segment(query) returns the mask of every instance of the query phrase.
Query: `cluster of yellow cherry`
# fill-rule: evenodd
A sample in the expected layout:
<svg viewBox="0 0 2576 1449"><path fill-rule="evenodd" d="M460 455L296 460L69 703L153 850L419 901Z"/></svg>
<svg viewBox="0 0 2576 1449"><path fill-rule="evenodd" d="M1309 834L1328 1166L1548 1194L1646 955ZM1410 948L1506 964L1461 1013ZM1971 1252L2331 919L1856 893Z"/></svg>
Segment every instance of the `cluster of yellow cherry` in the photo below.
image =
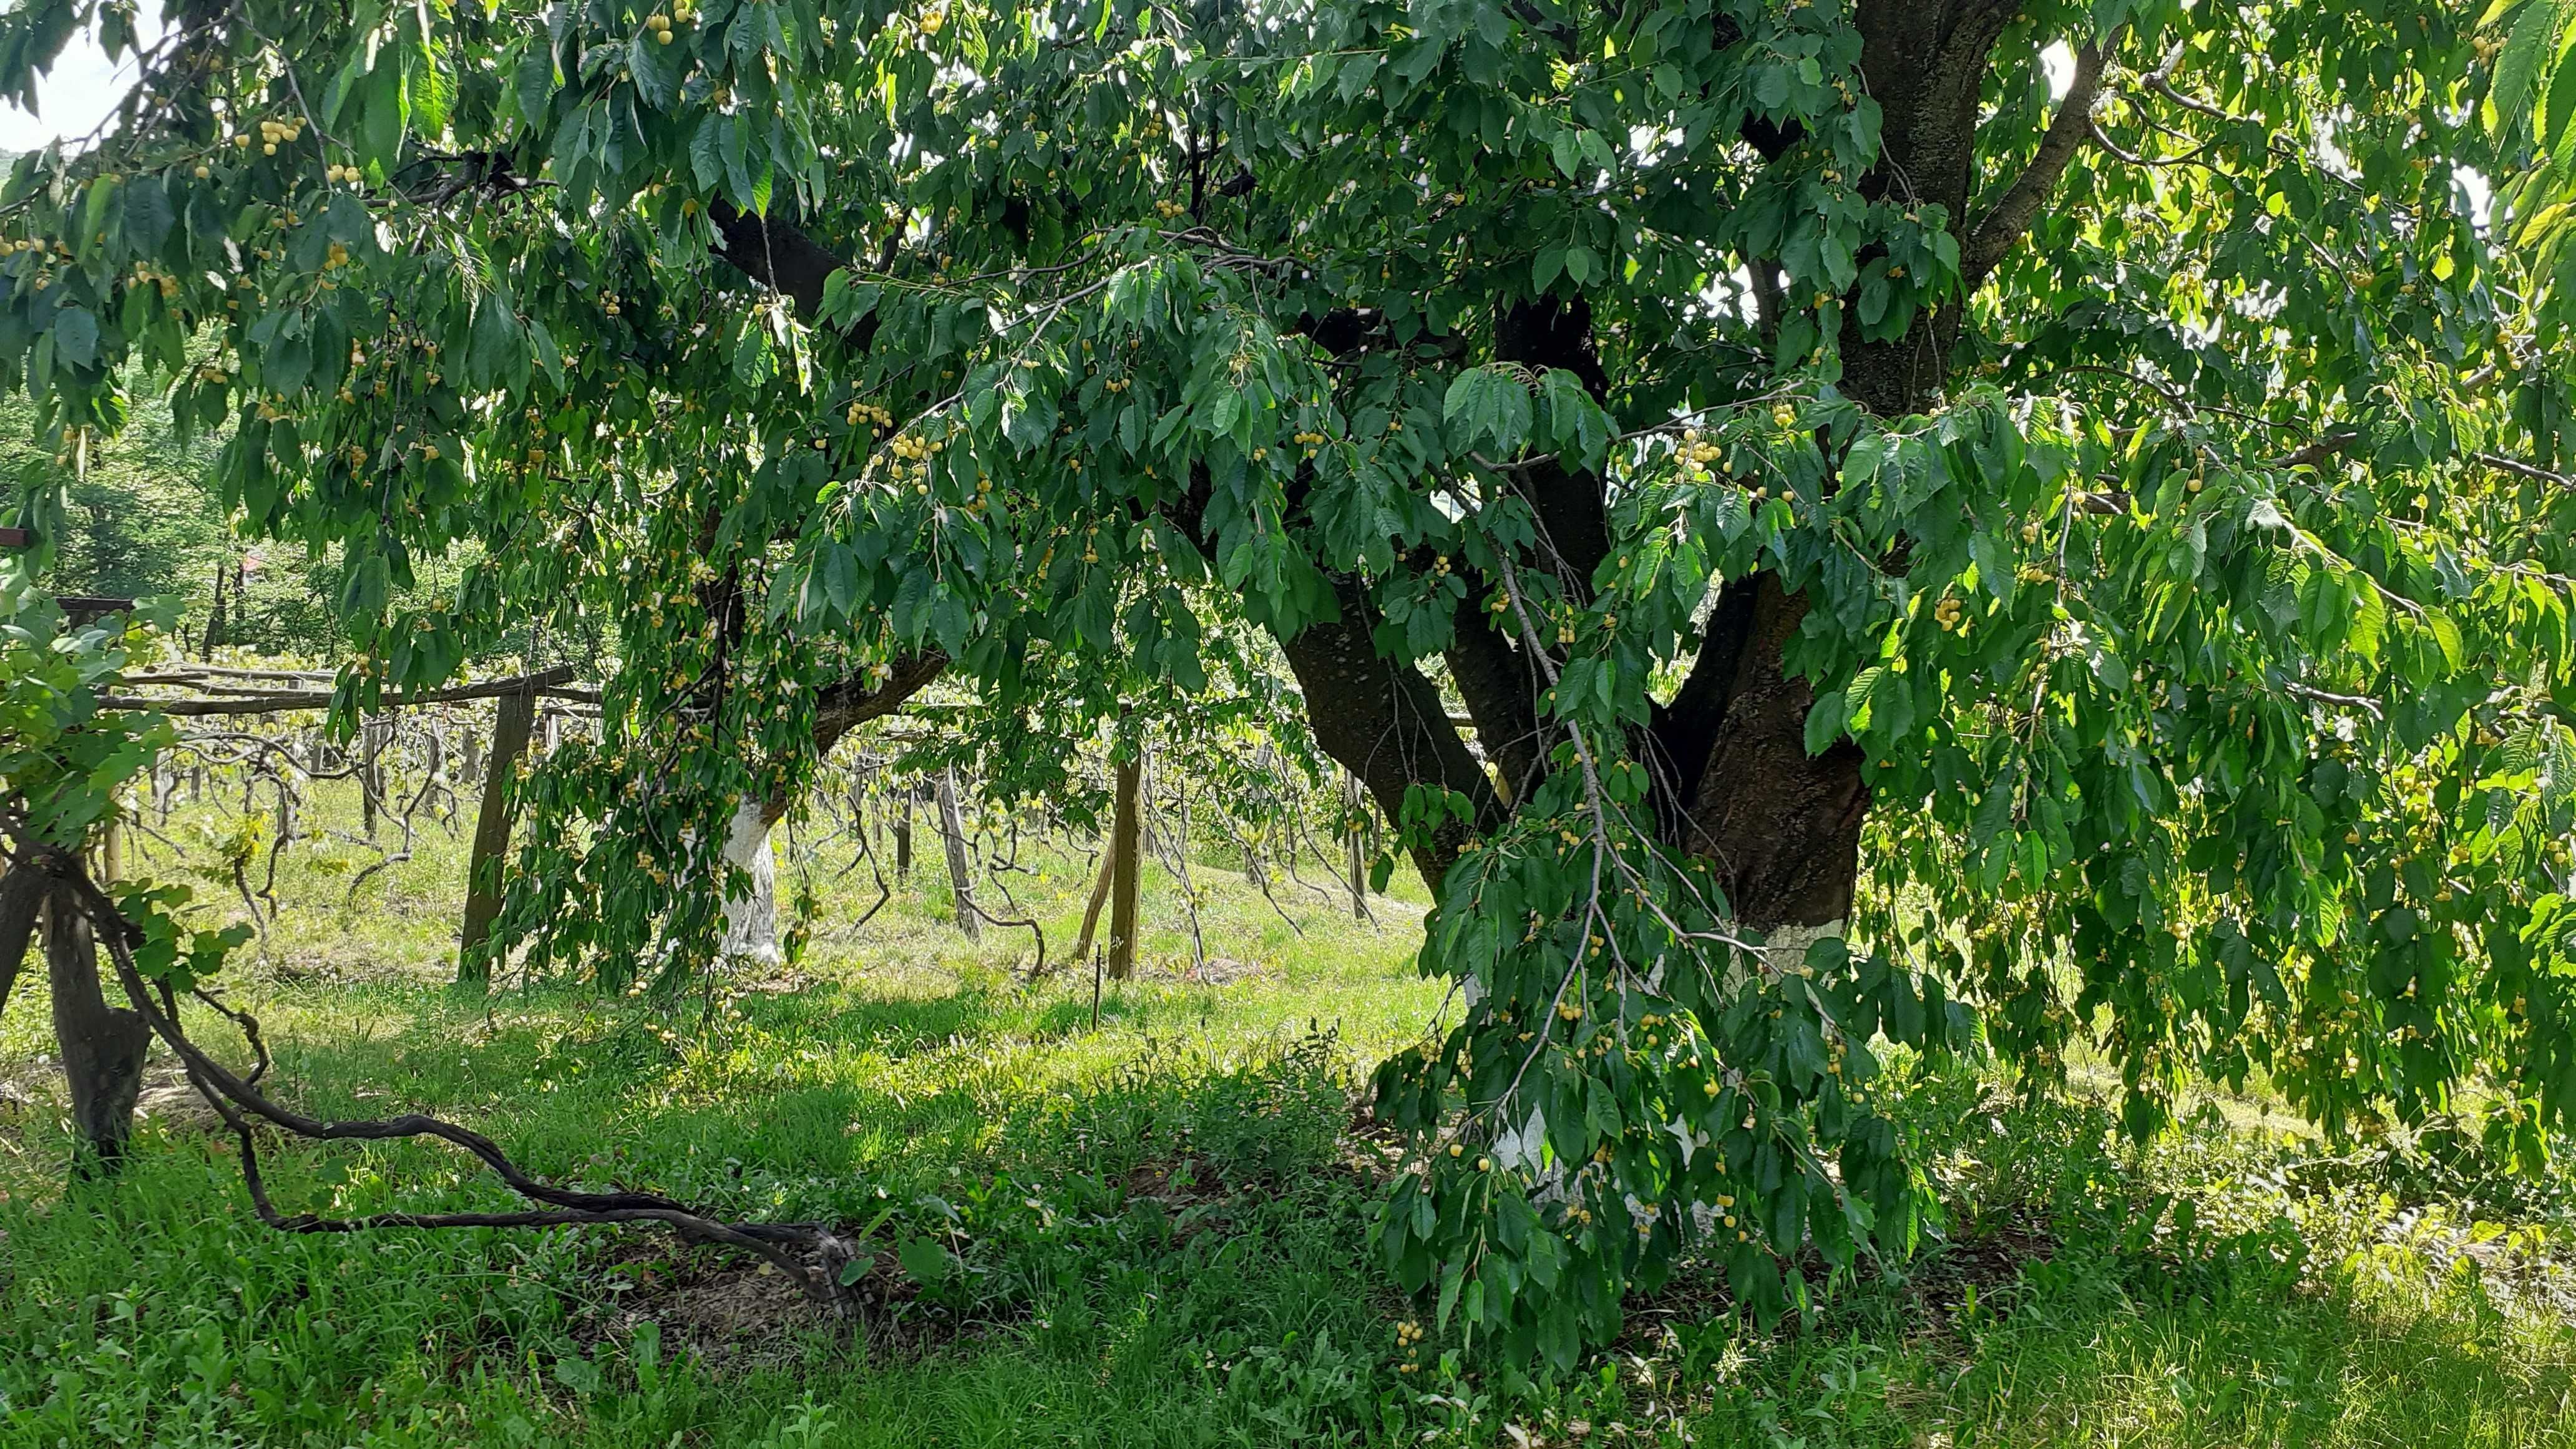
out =
<svg viewBox="0 0 2576 1449"><path fill-rule="evenodd" d="M1408 1360L1398 1366L1398 1372L1411 1375L1419 1371L1420 1365L1416 1359L1427 1336L1426 1330L1416 1321L1407 1320L1396 1325L1395 1333L1398 1346L1404 1350Z"/></svg>
<svg viewBox="0 0 2576 1449"><path fill-rule="evenodd" d="M887 447L894 460L888 468L890 479L899 484L908 480L914 482L915 493L926 495L929 491L926 480L928 459L939 450L939 444L925 439L918 435L908 433L895 437Z"/></svg>
<svg viewBox="0 0 2576 1449"><path fill-rule="evenodd" d="M1705 441L1702 431L1696 427L1684 430L1679 455L1696 477L1708 464L1722 457L1724 450L1712 443Z"/></svg>
<svg viewBox="0 0 2576 1449"><path fill-rule="evenodd" d="M275 156L280 145L291 143L300 137L304 123L299 120L263 120L257 123L262 155ZM247 149L252 143L251 133L244 132L235 134L234 141L235 147Z"/></svg>

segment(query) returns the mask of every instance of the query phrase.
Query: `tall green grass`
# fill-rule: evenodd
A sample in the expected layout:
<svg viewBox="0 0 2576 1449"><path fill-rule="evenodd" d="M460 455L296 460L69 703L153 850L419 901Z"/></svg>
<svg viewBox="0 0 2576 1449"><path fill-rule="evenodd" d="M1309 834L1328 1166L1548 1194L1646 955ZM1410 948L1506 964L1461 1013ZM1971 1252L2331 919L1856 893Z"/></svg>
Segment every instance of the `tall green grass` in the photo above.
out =
<svg viewBox="0 0 2576 1449"><path fill-rule="evenodd" d="M1390 1293L1366 1246L1382 1148L1351 1120L1359 1076L1432 1019L1442 994L1410 971L1420 900L1380 901L1376 927L1322 896L1287 899L1293 927L1235 875L1195 868L1205 949L1258 968L1231 985L1198 984L1177 883L1152 873L1143 977L1104 987L1095 1028L1088 975L1026 983L1027 933L966 942L921 874L860 932L839 933L876 892L825 881L813 948L794 971L726 978L688 999L603 998L573 983L526 982L474 1004L444 989L461 849L434 830L347 900L354 868L296 848L280 864L280 915L230 987L268 1026L279 1090L308 1111L345 1116L417 1107L465 1119L556 1179L651 1188L731 1213L873 1224L875 1300L857 1323L822 1322L777 1277L637 1231L280 1234L251 1218L228 1142L180 1111L152 1120L122 1181L69 1187L37 990L0 1016L0 1073L31 1101L0 1120L0 1445L625 1446L1500 1444L2509 1446L2576 1443L2576 1302L2562 1245L2576 1224L2563 1183L2498 1189L2478 1163L2401 1150L2343 1155L2209 1112L2144 1152L2120 1145L2098 1106L2032 1104L1963 1069L1914 1076L1908 1128L1945 1185L1945 1227L1912 1258L1833 1286L1806 1314L1768 1330L1740 1321L1705 1279L1638 1305L1628 1340L1573 1376L1534 1380L1443 1338L1409 1361L1393 1325L1423 1312ZM324 1148L269 1142L273 1190L289 1212L500 1206L507 1196L452 1153L412 1144ZM1012 889L1068 940L1090 881L1078 858L1031 860Z"/></svg>

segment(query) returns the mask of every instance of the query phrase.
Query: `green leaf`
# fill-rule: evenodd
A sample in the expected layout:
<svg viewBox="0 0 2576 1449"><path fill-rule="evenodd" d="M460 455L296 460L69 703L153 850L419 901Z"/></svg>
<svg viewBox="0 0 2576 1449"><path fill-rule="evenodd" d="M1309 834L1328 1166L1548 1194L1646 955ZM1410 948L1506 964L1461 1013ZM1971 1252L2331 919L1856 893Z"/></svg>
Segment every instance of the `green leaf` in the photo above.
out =
<svg viewBox="0 0 2576 1449"><path fill-rule="evenodd" d="M936 1288L947 1280L951 1267L951 1257L943 1245L928 1237L909 1237L902 1241L897 1250L898 1261L906 1273L925 1288Z"/></svg>
<svg viewBox="0 0 2576 1449"><path fill-rule="evenodd" d="M513 76L513 93L522 119L533 129L540 128L559 83L552 47L542 36L531 41L522 52Z"/></svg>
<svg viewBox="0 0 2576 1449"><path fill-rule="evenodd" d="M2523 116L2542 62L2553 50L2559 29L2557 0L2527 0L2496 61L2489 96L2499 128L2516 126Z"/></svg>
<svg viewBox="0 0 2576 1449"><path fill-rule="evenodd" d="M124 235L129 247L138 254L149 256L159 254L174 228L175 217L164 178L158 175L140 175L130 179L124 187Z"/></svg>
<svg viewBox="0 0 2576 1449"><path fill-rule="evenodd" d="M76 366L87 367L95 363L100 333L98 319L85 308L74 306L56 311L51 329L56 356Z"/></svg>
<svg viewBox="0 0 2576 1449"><path fill-rule="evenodd" d="M1845 692L1836 688L1818 696L1806 719L1804 736L1806 750L1811 756L1820 754L1842 735L1847 718L1845 711Z"/></svg>
<svg viewBox="0 0 2576 1449"><path fill-rule="evenodd" d="M530 362L527 332L516 315L507 293L493 292L482 298L476 309L469 336L465 373L470 386L486 390L514 377L524 384Z"/></svg>

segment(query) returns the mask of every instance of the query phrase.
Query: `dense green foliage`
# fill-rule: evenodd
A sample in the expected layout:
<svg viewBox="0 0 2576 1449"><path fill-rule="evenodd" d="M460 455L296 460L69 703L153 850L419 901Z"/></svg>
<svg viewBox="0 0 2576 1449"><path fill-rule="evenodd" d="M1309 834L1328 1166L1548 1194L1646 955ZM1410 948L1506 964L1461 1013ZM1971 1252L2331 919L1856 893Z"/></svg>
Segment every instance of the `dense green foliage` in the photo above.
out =
<svg viewBox="0 0 2576 1449"><path fill-rule="evenodd" d="M1927 1189L1879 1101L1875 1042L1939 1050L1975 1034L2046 1076L2093 1033L2118 1059L2132 1128L2153 1129L2186 1074L2269 1078L2330 1126L2488 1102L2494 1143L2532 1162L2576 1110L2565 839L2576 797L2561 251L2576 82L2555 0L2420 15L2409 5L1492 3L1261 5L768 3L320 7L252 2L180 17L125 122L98 151L22 162L2 192L17 250L0 268L0 362L67 453L124 425L129 367L160 368L182 427L231 430L219 473L252 532L340 549L350 702L437 679L526 618L615 623L602 743L563 765L555 791L516 920L622 976L656 940L704 938L715 911L667 886L704 873L736 799L792 792L810 767L819 697L935 656L1021 731L1033 781L1125 700L1156 688L1261 694L1256 628L1289 652L1324 747L1365 773L1440 893L1423 964L1469 984L1449 1033L1391 1064L1380 1102L1420 1149L1380 1222L1387 1264L1450 1317L1565 1363L1692 1245L1713 1250L1760 1311L1798 1300L1803 1245L1834 1267L1914 1244ZM1751 683L1869 826L1849 939L1766 953L1760 928L1823 926L1834 911L1774 905L1700 841L1771 782L1762 770L1675 797L1665 728L1735 591L1771 602ZM1440 660L1476 713L1500 778L1338 712L1420 708ZM0 88L17 87L75 25L123 26L113 5L39 0L0 37ZM403 604L429 559L474 553L451 598ZM1477 647L1513 660L1528 686L1481 691L1459 665ZM1323 689L1329 655L1388 688ZM2463 167L2508 200L2475 217ZM1740 708L1707 730L1761 744Z"/></svg>
<svg viewBox="0 0 2576 1449"><path fill-rule="evenodd" d="M85 469L74 475L66 460L38 446L33 410L23 397L11 397L0 417L0 470L33 505L18 510L40 529L52 524L64 534L50 578L64 592L126 598L175 593L191 596L200 613L213 588L216 570L230 564L222 516L206 477L213 454L212 447L183 445L175 438L166 407L154 396L141 399L133 426L101 447ZM63 513L39 518L45 504L60 504Z"/></svg>

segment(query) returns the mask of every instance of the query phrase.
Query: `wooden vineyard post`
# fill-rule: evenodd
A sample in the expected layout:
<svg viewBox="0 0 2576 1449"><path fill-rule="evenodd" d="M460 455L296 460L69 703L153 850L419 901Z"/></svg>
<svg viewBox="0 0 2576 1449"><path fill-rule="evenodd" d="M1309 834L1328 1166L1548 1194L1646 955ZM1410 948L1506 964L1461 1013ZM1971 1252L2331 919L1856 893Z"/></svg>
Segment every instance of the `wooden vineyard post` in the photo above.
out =
<svg viewBox="0 0 2576 1449"><path fill-rule="evenodd" d="M943 769L936 781L938 818L952 890L955 922L970 940L980 940L980 921L974 898L972 873L956 791L953 769Z"/></svg>
<svg viewBox="0 0 2576 1449"><path fill-rule="evenodd" d="M1140 741L1135 757L1117 764L1111 852L1111 921L1106 974L1113 979L1126 980L1134 976L1137 945L1141 862L1143 747Z"/></svg>
<svg viewBox="0 0 2576 1449"><path fill-rule="evenodd" d="M895 846L895 861L898 883L907 882L912 863L913 847L912 819L917 797L917 786L907 781L899 793L900 809L891 827Z"/></svg>
<svg viewBox="0 0 2576 1449"><path fill-rule="evenodd" d="M362 723L360 738L360 760L356 773L361 792L362 823L365 834L372 840L377 832L384 778L381 762L386 733L382 717L371 715Z"/></svg>
<svg viewBox="0 0 2576 1449"><path fill-rule="evenodd" d="M461 929L457 981L460 986L487 987L492 973L486 944L502 901L502 858L507 851L512 824L513 796L518 763L528 745L535 721L536 696L532 688L499 697L469 866L468 892Z"/></svg>
<svg viewBox="0 0 2576 1449"><path fill-rule="evenodd" d="M1344 830L1348 884L1352 897L1354 920L1368 920L1365 897L1367 883L1361 829L1361 793L1356 776L1344 771L1344 797L1345 811Z"/></svg>

